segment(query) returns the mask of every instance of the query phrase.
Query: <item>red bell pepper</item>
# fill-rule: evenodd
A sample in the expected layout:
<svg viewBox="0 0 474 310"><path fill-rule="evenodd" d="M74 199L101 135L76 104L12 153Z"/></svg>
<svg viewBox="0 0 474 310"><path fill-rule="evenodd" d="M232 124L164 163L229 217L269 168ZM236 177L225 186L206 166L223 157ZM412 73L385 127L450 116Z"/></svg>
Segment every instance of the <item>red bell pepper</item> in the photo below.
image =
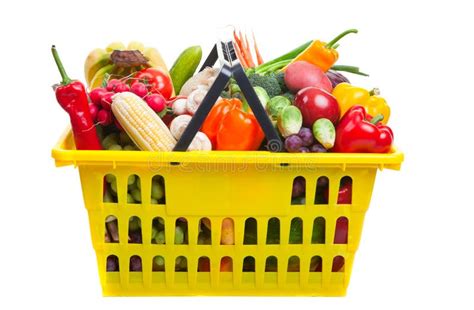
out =
<svg viewBox="0 0 474 310"><path fill-rule="evenodd" d="M223 99L215 104L209 113L201 129L210 139L215 150L240 150L242 151L257 150L264 139L264 134L257 120L252 112L244 112L242 109L243 104L240 100L236 98L230 99Z"/></svg>
<svg viewBox="0 0 474 310"><path fill-rule="evenodd" d="M100 141L98 137L97 131L90 112L88 99L85 87L81 82L71 80L67 75L54 45L52 47L52 53L62 78L62 82L54 86L56 97L58 102L65 111L69 114L76 147L79 150L101 150L102 148Z"/></svg>
<svg viewBox="0 0 474 310"><path fill-rule="evenodd" d="M346 112L338 124L336 130L336 136L335 145L333 149L334 152L353 153L386 153L390 151L393 140L393 133L390 128L379 123L383 117L381 114L376 116L372 119L366 112L364 107L355 105Z"/></svg>

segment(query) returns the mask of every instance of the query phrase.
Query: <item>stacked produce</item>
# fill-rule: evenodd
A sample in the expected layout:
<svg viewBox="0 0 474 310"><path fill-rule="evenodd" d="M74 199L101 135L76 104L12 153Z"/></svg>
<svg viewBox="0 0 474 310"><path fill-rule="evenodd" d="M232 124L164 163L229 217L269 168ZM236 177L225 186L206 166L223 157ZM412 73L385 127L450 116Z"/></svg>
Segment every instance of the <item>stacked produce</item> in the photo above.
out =
<svg viewBox="0 0 474 310"><path fill-rule="evenodd" d="M147 151L160 152L172 150L190 122L219 73L219 69L208 67L196 73L202 57L201 46L191 46L181 53L169 71L158 51L139 42L132 42L126 46L118 41L102 49L94 49L86 58L84 69L88 90L81 82L70 80L53 45L52 51L63 81L55 87L57 100L69 115L76 146L80 150ZM284 151L292 153L326 153L330 152L353 153L388 153L392 148L393 132L387 125L390 115L390 108L378 89L368 90L350 84L349 79L340 71L367 76L356 67L337 64L339 40L357 30L351 28L327 43L317 40L310 41L275 59L264 62L253 35L252 45L246 34L234 32L235 51L260 102L284 142ZM265 150L265 135L239 86L232 78L208 114L203 124L187 151L248 151ZM134 176L128 181L127 203L141 203L140 178ZM104 202L117 203L117 184L115 178L107 176L104 182ZM304 178L296 178L293 187L291 204L306 204ZM159 179L153 179L151 203L165 203L164 182ZM157 219L153 224L152 243L165 244L164 221ZM226 218L222 224L222 244L233 244L233 221ZM352 182L344 181L340 187L338 203L351 204ZM315 203L328 203L328 180L322 179L318 183ZM117 219L109 218L106 222L107 230L105 241L118 242ZM129 243L142 243L141 223L131 219ZM210 221L202 221L200 225L199 244L209 244L211 237ZM175 232L175 244L187 243L186 225L179 220ZM347 223L338 223L335 240L341 243L347 242ZM299 243L301 228L298 223L291 224L290 243ZM313 240L325 242L324 228L314 225ZM271 243L279 233L279 228L269 229L267 241ZM162 270L164 262L162 257L155 257L153 270ZM109 271L117 270L118 264L111 257L107 264ZM232 264L224 260L220 269L226 271ZM141 270L141 261L133 261L134 269ZM311 268L320 269L320 262L314 261ZM245 240L257 239L255 235L246 234ZM177 262L179 268L186 269L185 261ZM204 265L199 269L209 268Z"/></svg>

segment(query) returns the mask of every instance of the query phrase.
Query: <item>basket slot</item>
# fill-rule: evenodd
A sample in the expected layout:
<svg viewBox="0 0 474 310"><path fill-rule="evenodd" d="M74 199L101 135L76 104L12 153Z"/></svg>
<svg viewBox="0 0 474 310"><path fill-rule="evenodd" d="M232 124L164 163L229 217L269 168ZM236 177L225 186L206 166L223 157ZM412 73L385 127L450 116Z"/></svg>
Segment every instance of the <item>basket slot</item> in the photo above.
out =
<svg viewBox="0 0 474 310"><path fill-rule="evenodd" d="M275 256L270 256L266 258L265 266L264 281L264 285L267 287L273 287L278 283L282 284L280 283L286 279L284 279L285 273L281 272L277 272L281 269L278 258ZM277 276L280 275L280 277Z"/></svg>
<svg viewBox="0 0 474 310"><path fill-rule="evenodd" d="M301 218L297 217L296 217L291 220L291 222L290 231L288 235L288 243L291 244L302 244L303 242L303 222Z"/></svg>
<svg viewBox="0 0 474 310"><path fill-rule="evenodd" d="M142 272L143 268L142 264L142 260L140 256L136 255L132 255L129 260L129 271L132 272Z"/></svg>
<svg viewBox="0 0 474 310"><path fill-rule="evenodd" d="M141 226L142 228L141 219L137 216L132 216L129 218L128 227L128 243L132 243L141 244L142 242L142 231Z"/></svg>
<svg viewBox="0 0 474 310"><path fill-rule="evenodd" d="M119 258L115 255L108 255L106 261L106 271L109 272L119 272L120 270L119 262Z"/></svg>
<svg viewBox="0 0 474 310"><path fill-rule="evenodd" d="M166 204L166 200L165 181L164 177L161 175L156 175L152 177L151 186L151 193L150 200L151 204Z"/></svg>
<svg viewBox="0 0 474 310"><path fill-rule="evenodd" d="M310 261L309 270L311 272L322 272L323 261L321 257L322 256L317 255L315 256L313 256Z"/></svg>
<svg viewBox="0 0 474 310"><path fill-rule="evenodd" d="M174 267L175 272L187 272L188 270L188 266L187 257L185 256L177 256L175 262L175 269Z"/></svg>
<svg viewBox="0 0 474 310"><path fill-rule="evenodd" d="M255 258L252 256L246 256L243 260L242 271L245 272L255 272Z"/></svg>
<svg viewBox="0 0 474 310"><path fill-rule="evenodd" d="M164 244L166 243L165 234L165 222L163 218L161 217L154 217L152 221L151 239L151 243L154 244Z"/></svg>
<svg viewBox="0 0 474 310"><path fill-rule="evenodd" d="M200 256L198 260L197 271L200 272L210 272L210 261L209 257L205 256Z"/></svg>
<svg viewBox="0 0 474 310"><path fill-rule="evenodd" d="M290 200L290 204L293 205L305 205L306 203L306 179L302 176L298 176L293 179L292 187L292 191Z"/></svg>
<svg viewBox="0 0 474 310"><path fill-rule="evenodd" d="M127 179L127 204L138 204L142 203L142 197L140 177L135 174L131 174Z"/></svg>
<svg viewBox="0 0 474 310"><path fill-rule="evenodd" d="M298 256L294 255L288 258L287 272L300 272L300 259Z"/></svg>
<svg viewBox="0 0 474 310"><path fill-rule="evenodd" d="M318 217L314 219L313 225L313 229L311 233L311 243L314 244L324 244L326 239L326 221L324 217Z"/></svg>
<svg viewBox="0 0 474 310"><path fill-rule="evenodd" d="M117 203L118 199L117 198L117 179L115 175L112 174L108 174L104 176L103 181L103 196L102 194L103 200L101 200L105 203Z"/></svg>
<svg viewBox="0 0 474 310"><path fill-rule="evenodd" d="M220 272L233 272L233 259L229 256L225 256L221 258L220 263Z"/></svg>
<svg viewBox="0 0 474 310"><path fill-rule="evenodd" d="M339 255L333 258L332 265L332 272L344 272L345 263L345 259L343 256Z"/></svg>
<svg viewBox="0 0 474 310"><path fill-rule="evenodd" d="M278 260L276 256L269 256L266 258L265 265L265 272L277 272L278 270Z"/></svg>
<svg viewBox="0 0 474 310"><path fill-rule="evenodd" d="M266 234L266 244L280 244L281 240L281 227L279 218L275 217L269 219L265 226L269 227L268 228ZM258 242L259 244L263 244L262 240L261 239L263 238L259 238ZM259 236L265 235L259 232ZM263 224L259 226L264 229Z"/></svg>
<svg viewBox="0 0 474 310"><path fill-rule="evenodd" d="M319 205L327 205L328 203L329 189L329 178L326 176L320 176L317 180L316 189L315 193L314 204Z"/></svg>
<svg viewBox="0 0 474 310"><path fill-rule="evenodd" d="M106 217L105 222L105 235L104 233L105 238L104 239L105 243L118 243L120 239L119 238L118 220L116 216L112 215L110 215Z"/></svg>
<svg viewBox="0 0 474 310"><path fill-rule="evenodd" d="M257 229L257 222L255 218L247 218L245 222L244 234L243 239L243 244L246 245L256 245L258 236Z"/></svg>
<svg viewBox="0 0 474 310"><path fill-rule="evenodd" d="M221 227L221 231L220 244L225 245L234 245L235 243L235 229L234 220L231 218L224 218L222 221Z"/></svg>
<svg viewBox="0 0 474 310"><path fill-rule="evenodd" d="M352 202L352 185L353 187L352 178L349 176L345 176L341 178L339 185L339 190L338 195L337 204L351 204Z"/></svg>
<svg viewBox="0 0 474 310"><path fill-rule="evenodd" d="M198 225L199 227L199 231L197 243L199 245L211 245L211 234L212 230L211 223L210 219L206 217L207 218L201 218Z"/></svg>
<svg viewBox="0 0 474 310"><path fill-rule="evenodd" d="M152 272L163 272L166 270L165 267L165 259L163 256L159 255L155 256L154 256L152 260Z"/></svg>
<svg viewBox="0 0 474 310"><path fill-rule="evenodd" d="M184 245L188 244L188 222L186 218L181 217L177 219L176 219L175 223L174 238L174 244L177 245Z"/></svg>
<svg viewBox="0 0 474 310"><path fill-rule="evenodd" d="M286 277L285 282L281 283L286 286L290 285L295 286L293 285L299 286L300 278L300 260L299 256L294 255L290 257L289 257L287 261L287 266L286 270L280 270L283 272L279 272L285 274Z"/></svg>
<svg viewBox="0 0 474 310"><path fill-rule="evenodd" d="M336 222L336 227L334 237L334 244L347 244L348 240L349 221L347 217L339 217Z"/></svg>

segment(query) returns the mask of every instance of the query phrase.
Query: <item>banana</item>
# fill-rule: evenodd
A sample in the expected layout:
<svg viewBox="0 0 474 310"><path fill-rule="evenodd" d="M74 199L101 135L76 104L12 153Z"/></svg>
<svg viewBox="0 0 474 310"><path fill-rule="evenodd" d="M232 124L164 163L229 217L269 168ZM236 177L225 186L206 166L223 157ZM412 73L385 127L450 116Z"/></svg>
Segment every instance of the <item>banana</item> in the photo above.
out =
<svg viewBox="0 0 474 310"><path fill-rule="evenodd" d="M90 84L94 76L98 70L106 65L111 63L110 57L110 53L107 52L103 49L98 48L91 51L86 59L84 66L84 73L86 80L87 84Z"/></svg>
<svg viewBox="0 0 474 310"><path fill-rule="evenodd" d="M106 51L111 53L112 52L115 50L125 50L126 48L126 46L121 42L111 42L105 49Z"/></svg>
<svg viewBox="0 0 474 310"><path fill-rule="evenodd" d="M148 47L144 49L144 55L149 61L150 66L155 68L159 68L161 69L168 74L169 74L169 72L165 62L164 61L161 55L156 48Z"/></svg>
<svg viewBox="0 0 474 310"><path fill-rule="evenodd" d="M157 49L149 47L145 47L144 44L138 41L131 41L127 46L121 42L117 41L109 44L105 49L97 48L91 51L87 57L84 64L84 73L87 84L91 90L97 87L102 87L102 82L106 74L114 74L118 76L124 76L134 72L138 69L131 67L129 68L121 68L115 66L111 59L111 55L114 50L139 50L149 60L148 64L152 67L161 69L169 75L169 72L166 65Z"/></svg>
<svg viewBox="0 0 474 310"><path fill-rule="evenodd" d="M102 86L103 81L106 75L106 74L110 74L113 70L114 69L114 65L112 63L101 68L96 72L89 85L89 87L91 90Z"/></svg>

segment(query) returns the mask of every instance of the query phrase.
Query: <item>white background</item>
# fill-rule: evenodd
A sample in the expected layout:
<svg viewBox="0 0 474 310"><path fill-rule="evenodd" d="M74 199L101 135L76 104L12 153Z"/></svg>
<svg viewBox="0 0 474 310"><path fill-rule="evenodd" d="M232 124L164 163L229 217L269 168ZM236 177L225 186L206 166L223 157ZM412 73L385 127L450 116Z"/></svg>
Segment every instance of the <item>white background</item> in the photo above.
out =
<svg viewBox="0 0 474 310"><path fill-rule="evenodd" d="M2 2L0 11L1 47L1 145L0 309L39 308L60 309L156 309L167 307L178 309L242 309L249 307L312 309L323 307L327 309L384 309L444 307L473 309L474 245L472 160L473 68L473 16L465 1L388 2L374 1L234 1L183 1L30 1ZM94 253L92 248L77 170L70 168L56 169L49 152L69 120L55 101L51 85L60 79L50 54L50 45L56 44L70 76L83 79L83 61L89 51L117 40L138 40L158 48L170 66L181 50L190 45L201 44L207 52L215 39L216 27L232 24L255 30L264 59L271 59L311 39L329 39L346 28L357 27L361 33L347 37L341 42L339 63L356 65L371 74L370 78L351 78L352 82L367 87L378 86L392 107L391 125L395 132L397 146L405 152L406 159L400 172L385 170L378 175L371 206L367 214L362 240L355 262L350 286L346 298L102 298Z"/></svg>

